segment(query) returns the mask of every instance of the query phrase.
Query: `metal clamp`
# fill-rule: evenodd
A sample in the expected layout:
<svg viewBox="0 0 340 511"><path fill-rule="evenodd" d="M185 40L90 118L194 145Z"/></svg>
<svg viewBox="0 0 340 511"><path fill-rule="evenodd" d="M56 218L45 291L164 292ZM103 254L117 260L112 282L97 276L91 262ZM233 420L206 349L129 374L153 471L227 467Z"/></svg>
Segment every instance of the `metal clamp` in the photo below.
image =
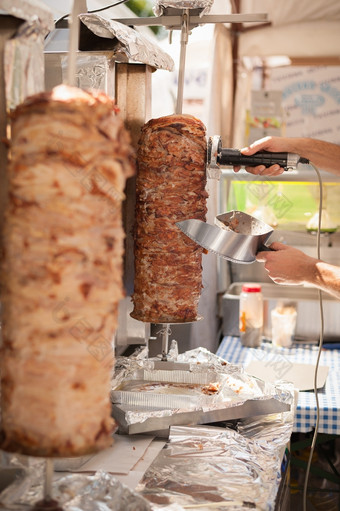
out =
<svg viewBox="0 0 340 511"><path fill-rule="evenodd" d="M207 174L209 178L219 180L221 175L220 167L217 162L218 153L221 146L221 138L219 135L209 136L207 147Z"/></svg>

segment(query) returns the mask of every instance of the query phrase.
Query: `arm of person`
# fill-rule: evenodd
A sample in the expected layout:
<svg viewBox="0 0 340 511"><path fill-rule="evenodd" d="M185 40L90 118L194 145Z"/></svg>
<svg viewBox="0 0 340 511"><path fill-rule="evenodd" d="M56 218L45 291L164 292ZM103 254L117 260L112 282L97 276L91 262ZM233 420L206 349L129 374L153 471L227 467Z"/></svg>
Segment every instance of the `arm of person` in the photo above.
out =
<svg viewBox="0 0 340 511"><path fill-rule="evenodd" d="M340 146L329 142L310 138L266 137L252 143L249 147L241 149L242 154L250 156L260 150L264 150L272 152L286 152L298 154L300 156L306 158L317 167L334 174L340 175ZM269 175L275 176L280 174L285 170L277 164L266 169L263 165L255 167L246 167L247 171L252 174ZM236 173L241 167L233 167Z"/></svg>
<svg viewBox="0 0 340 511"><path fill-rule="evenodd" d="M340 267L329 264L321 260L309 256L297 249L278 242L274 242L269 246L273 251L259 252L256 257L257 261L262 262L270 278L277 284L294 285L309 285L320 289L340 299Z"/></svg>

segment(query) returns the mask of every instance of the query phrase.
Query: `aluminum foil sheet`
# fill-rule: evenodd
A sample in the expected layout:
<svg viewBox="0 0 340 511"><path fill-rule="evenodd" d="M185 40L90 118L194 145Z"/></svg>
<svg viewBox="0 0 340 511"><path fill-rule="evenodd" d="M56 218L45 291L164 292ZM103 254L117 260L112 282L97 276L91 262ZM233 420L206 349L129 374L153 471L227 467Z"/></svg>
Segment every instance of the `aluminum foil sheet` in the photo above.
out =
<svg viewBox="0 0 340 511"><path fill-rule="evenodd" d="M264 442L269 444L274 448L279 448L289 442L294 421L294 415L298 398L298 391L294 390L294 385L290 382L278 382L276 386L278 392L281 387L282 393L290 404L290 411L277 414L242 419L237 422L237 431L244 437L255 439L259 442Z"/></svg>
<svg viewBox="0 0 340 511"><path fill-rule="evenodd" d="M47 6L44 2L37 0L0 0L0 14L7 14L26 21L30 23L38 23L45 35L54 28L54 23L52 11Z"/></svg>
<svg viewBox="0 0 340 511"><path fill-rule="evenodd" d="M272 443L270 438L261 442L256 439L247 438L234 430L203 426L189 427L180 426L172 427L169 442L153 462L136 489L143 496L152 503L152 509L165 509L172 504L180 505L182 509L219 510L243 511L253 509L272 511L275 506L275 499L280 481L282 451L287 441L286 430L282 433L280 426L275 424L275 433L276 443ZM289 426L291 432L293 423Z"/></svg>
<svg viewBox="0 0 340 511"><path fill-rule="evenodd" d="M116 404L129 405L125 415L125 420L128 425L144 422L152 417L168 417L173 414L196 410L208 411L240 406L248 400L258 400L274 398L285 403L291 402L292 396L291 390L286 387L269 383L248 375L241 366L230 364L202 347L176 356L176 350L172 347L176 362L182 362L189 365L190 370L166 370L154 369L155 359L136 357L127 358L122 356L117 359L116 368L112 384L112 402Z"/></svg>
<svg viewBox="0 0 340 511"><path fill-rule="evenodd" d="M172 58L157 45L137 31L122 23L104 18L96 14L80 14L80 19L94 34L100 37L112 39L117 38L118 44L114 50L116 58L125 61L131 59L132 61L144 63L156 68L172 71L174 67L174 62Z"/></svg>
<svg viewBox="0 0 340 511"><path fill-rule="evenodd" d="M6 97L6 105L7 111L13 109L28 96L38 93L44 90L44 61L43 48L45 31L41 26L38 20L26 22L18 29L15 37L9 40L5 43L4 58Z"/></svg>
<svg viewBox="0 0 340 511"><path fill-rule="evenodd" d="M200 13L201 16L209 12L215 0L157 0L153 9L156 15L159 16L163 14L164 10L169 7L173 8L182 9L203 9Z"/></svg>
<svg viewBox="0 0 340 511"><path fill-rule="evenodd" d="M87 90L88 89L94 89L107 91L108 87L108 75L110 67L110 64L106 55L85 55L81 52L78 53L76 61L76 75L75 79L76 81L75 85L80 88ZM68 70L68 56L63 56L61 59L61 63L63 83L66 83Z"/></svg>
<svg viewBox="0 0 340 511"><path fill-rule="evenodd" d="M24 20L18 29L14 37L6 41L4 51L4 67L6 98L6 107L8 112L13 109L28 96L40 92L44 90L44 61L43 50L44 38L49 31L53 29L54 25L52 13L43 3L37 0L0 0L0 14L8 14Z"/></svg>
<svg viewBox="0 0 340 511"><path fill-rule="evenodd" d="M73 474L60 477L53 482L52 498L57 501L64 511L151 511L151 506L144 498L121 483L113 475L100 471L93 475L81 474ZM23 473L17 480L0 494L0 508L9 511L25 511L31 509L33 505L43 499L43 488L45 461L40 458L31 458L6 454L7 458L2 457L2 466L21 468Z"/></svg>

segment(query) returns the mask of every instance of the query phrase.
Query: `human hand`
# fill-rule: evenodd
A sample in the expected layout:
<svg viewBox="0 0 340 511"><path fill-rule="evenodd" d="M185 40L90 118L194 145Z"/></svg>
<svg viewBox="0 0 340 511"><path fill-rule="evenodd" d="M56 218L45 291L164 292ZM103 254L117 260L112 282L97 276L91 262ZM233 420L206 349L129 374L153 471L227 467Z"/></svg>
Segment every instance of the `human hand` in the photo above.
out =
<svg viewBox="0 0 340 511"><path fill-rule="evenodd" d="M263 262L266 270L270 278L277 284L296 285L308 283L313 284L315 278L316 266L318 260L308 256L298 249L283 244L278 242L274 242L270 245L271 251L259 252L256 257L257 262Z"/></svg>
<svg viewBox="0 0 340 511"><path fill-rule="evenodd" d="M280 137L271 137L269 136L258 140L253 143L248 147L241 149L241 153L247 156L250 156L259 151L263 150L271 152L291 152L291 139ZM273 166L267 168L263 165L259 165L255 167L245 167L246 171L252 174L257 175L276 176L281 174L284 172L284 168L281 167L277 164L271 165ZM235 166L233 171L237 172L240 170L241 166Z"/></svg>

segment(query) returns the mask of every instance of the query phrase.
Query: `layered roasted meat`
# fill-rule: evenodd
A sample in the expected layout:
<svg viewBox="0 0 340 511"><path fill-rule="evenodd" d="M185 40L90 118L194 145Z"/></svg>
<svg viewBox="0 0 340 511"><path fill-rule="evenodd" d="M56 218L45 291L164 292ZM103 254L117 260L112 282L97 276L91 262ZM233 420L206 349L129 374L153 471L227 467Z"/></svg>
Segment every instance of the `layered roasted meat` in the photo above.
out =
<svg viewBox="0 0 340 511"><path fill-rule="evenodd" d="M205 128L201 121L189 115L172 115L151 120L143 127L139 144L138 158L135 243L135 276L133 300L134 304L133 317L146 322L161 323L194 322L198 317L198 304L202 287L202 249L180 231L176 225L178 221L193 218L205 220L206 212L206 145Z"/></svg>
<svg viewBox="0 0 340 511"><path fill-rule="evenodd" d="M3 237L4 257L2 264L3 344L1 352L2 397L2 448L40 456L72 456L94 451L110 445L113 423L111 418L110 379L114 361L112 341L117 324L117 305L123 294L122 275L123 239L121 208L126 178L134 173L134 156L129 137L113 101L103 93L86 92L76 88L60 86L50 92L39 94L28 99L15 110L13 117L10 163L8 168L9 194Z"/></svg>

